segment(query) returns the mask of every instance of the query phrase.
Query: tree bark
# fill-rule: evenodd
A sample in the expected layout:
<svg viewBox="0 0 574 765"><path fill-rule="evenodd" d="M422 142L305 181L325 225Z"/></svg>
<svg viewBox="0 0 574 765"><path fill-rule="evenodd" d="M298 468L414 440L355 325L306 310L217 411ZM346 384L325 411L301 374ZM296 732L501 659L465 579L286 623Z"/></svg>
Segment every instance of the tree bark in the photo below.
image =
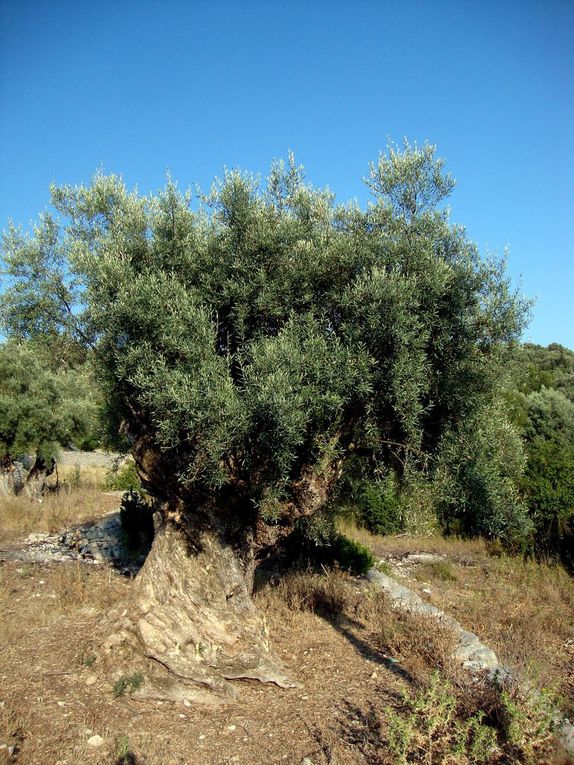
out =
<svg viewBox="0 0 574 765"><path fill-rule="evenodd" d="M290 534L299 518L313 514L323 505L340 472L340 463L306 467L291 485L290 495L279 518L274 523L267 523L247 496L240 480L223 494L203 495L185 490L177 479L176 465L155 448L151 436L143 431L131 444L142 483L161 503L162 523L145 563L135 580L130 604L118 631L105 644L115 666L123 662L138 666L147 681L131 697L152 698L211 703L233 699L238 695L233 680L250 679L287 688L297 686L271 652L267 626L251 600L255 568L258 562L271 554L282 539Z"/></svg>
<svg viewBox="0 0 574 765"><path fill-rule="evenodd" d="M240 555L214 531L202 531L198 538L190 539L184 530L166 521L157 534L146 562L135 580L130 605L117 632L107 641L106 648L116 665L142 653L146 660L139 666L146 680L131 697L214 703L234 699L238 693L231 680L251 679L287 688L296 686L271 652L265 620L257 611L251 599L254 567L252 557Z"/></svg>
<svg viewBox="0 0 574 765"><path fill-rule="evenodd" d="M26 469L21 459L15 460L6 454L0 461L0 492L6 496L17 496L25 491L29 497L35 499L40 498L44 492L47 478L52 475L56 467L56 462L52 459L49 465L40 457L35 458L31 468Z"/></svg>

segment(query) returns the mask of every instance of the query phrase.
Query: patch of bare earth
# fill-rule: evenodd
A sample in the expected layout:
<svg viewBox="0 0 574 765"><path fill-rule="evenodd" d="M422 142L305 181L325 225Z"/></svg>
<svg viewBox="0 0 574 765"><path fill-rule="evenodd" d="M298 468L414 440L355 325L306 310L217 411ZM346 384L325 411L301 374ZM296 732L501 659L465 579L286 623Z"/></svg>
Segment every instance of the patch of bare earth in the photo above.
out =
<svg viewBox="0 0 574 765"><path fill-rule="evenodd" d="M101 623L105 613L129 593L130 581L102 568L80 564L35 565L7 562L0 566L0 609L2 613L0 656L0 741L16 748L13 762L40 765L57 762L72 765L114 763L120 752L130 750L148 765L211 765L237 762L252 765L276 763L299 764L306 755L315 763L365 763L360 751L341 736L341 728L360 724L353 711L364 709L397 690L403 681L382 663L382 654L370 644L367 633L359 622L331 621L304 610L291 610L283 596L267 588L256 597L268 620L274 648L303 687L289 691L256 683L241 682L241 699L236 703L217 708L134 702L127 694L114 699L114 688L121 677L121 666L113 676L106 676L98 650L107 625ZM94 749L87 743L94 734L103 737L103 743Z"/></svg>
<svg viewBox="0 0 574 765"><path fill-rule="evenodd" d="M487 760L452 758L453 737L479 707L496 711L496 704L479 684L469 692L469 678L451 662L452 637L435 622L394 613L388 601L362 581L337 571L320 575L308 572L262 577L254 601L266 617L274 650L301 687L287 690L248 681L238 683L240 700L217 708L132 700L129 690L146 679L106 658L101 647L130 592L131 581L106 567L81 563L23 563L0 556L0 764L36 765L299 765L306 757L315 765L396 765L398 761L461 764ZM87 492L63 508L40 505L39 514L23 520L0 505L1 526L11 532L14 552L16 531L43 530L52 513L60 512L59 519L77 523L107 510L117 498ZM467 548L461 571L476 573L476 579L457 579L433 590L454 608L475 600L470 594L457 596L455 584L465 593L491 586L480 565L511 566ZM457 707L451 719L432 698L438 676L441 684L449 683L446 703ZM430 728L416 718L416 700L419 693L427 694L424 709L438 716ZM547 739L540 735L533 762L567 762L552 757ZM466 607L466 625L474 629L488 611ZM488 761L504 764L528 760L503 758L498 749ZM398 743L391 740L404 720L407 727ZM408 759L398 759L403 744ZM38 508L24 508L25 513L36 513ZM484 638L490 634L485 630L475 629Z"/></svg>

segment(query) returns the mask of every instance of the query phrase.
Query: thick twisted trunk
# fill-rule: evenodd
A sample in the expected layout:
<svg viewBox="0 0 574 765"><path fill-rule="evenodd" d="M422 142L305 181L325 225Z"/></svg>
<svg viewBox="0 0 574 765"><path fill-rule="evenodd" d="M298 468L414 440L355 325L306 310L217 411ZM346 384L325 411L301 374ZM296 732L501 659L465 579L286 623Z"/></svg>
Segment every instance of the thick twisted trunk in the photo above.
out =
<svg viewBox="0 0 574 765"><path fill-rule="evenodd" d="M232 699L238 694L231 680L252 679L285 687L295 686L271 652L265 621L255 608L251 599L254 566L214 533L204 531L196 542L190 543L183 531L167 522L159 531L144 566L135 581L130 605L121 625L121 631L108 640L108 647L115 658L133 662L134 653L145 655L146 661L139 666L146 680L134 697L213 702Z"/></svg>
<svg viewBox="0 0 574 765"><path fill-rule="evenodd" d="M44 492L47 478L53 474L56 469L56 463L53 458L48 464L42 457L36 457L31 465L24 466L28 458L23 458L16 460L12 459L9 455L5 455L0 461L0 493L7 496L18 495L24 492L31 498L40 498Z"/></svg>
<svg viewBox="0 0 574 765"><path fill-rule="evenodd" d="M335 463L319 471L310 467L292 484L289 501L285 501L282 514L273 524L265 522L239 484L224 495L207 496L187 494L173 474L174 465L168 463L144 435L134 445L134 454L143 484L158 497L163 497L161 512L163 521L144 566L135 581L130 605L117 632L107 642L115 663L136 664L147 680L134 696L210 702L233 698L238 694L232 680L251 679L287 687L296 686L271 652L264 618L257 611L251 599L254 572L257 562L271 554L278 543L292 531L297 520L318 510L326 501L330 488L340 473L340 465Z"/></svg>

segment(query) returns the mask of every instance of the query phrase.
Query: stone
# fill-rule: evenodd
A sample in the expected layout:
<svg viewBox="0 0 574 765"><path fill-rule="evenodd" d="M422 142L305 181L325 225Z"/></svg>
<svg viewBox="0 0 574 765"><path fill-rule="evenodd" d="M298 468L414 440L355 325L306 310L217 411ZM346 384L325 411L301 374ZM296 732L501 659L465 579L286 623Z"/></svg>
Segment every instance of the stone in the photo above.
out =
<svg viewBox="0 0 574 765"><path fill-rule="evenodd" d="M85 684L88 686L94 685L97 681L97 677L95 675L91 675L86 679Z"/></svg>
<svg viewBox="0 0 574 765"><path fill-rule="evenodd" d="M87 742L88 746L96 748L102 745L104 741L104 739L100 736L96 734L90 737Z"/></svg>

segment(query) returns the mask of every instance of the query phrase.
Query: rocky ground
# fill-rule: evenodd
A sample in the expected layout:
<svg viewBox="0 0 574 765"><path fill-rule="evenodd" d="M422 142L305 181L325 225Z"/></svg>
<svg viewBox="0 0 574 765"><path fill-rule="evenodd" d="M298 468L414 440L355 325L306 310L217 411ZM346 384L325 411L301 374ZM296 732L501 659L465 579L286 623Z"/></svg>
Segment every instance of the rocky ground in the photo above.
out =
<svg viewBox="0 0 574 765"><path fill-rule="evenodd" d="M57 562L81 561L86 564L101 564L109 566L126 575L135 575L145 560L145 551L130 549L127 538L122 526L119 510L108 514L96 522L76 525L62 533L32 532L25 540L23 546L14 546L10 549L0 550L0 560L9 560L47 564ZM113 492L119 499L123 492Z"/></svg>
<svg viewBox="0 0 574 765"><path fill-rule="evenodd" d="M425 618L450 626L458 624L467 649L480 650L487 666L498 658L475 635L484 632L470 609L445 618L442 605L454 602L454 590L464 591L458 570L473 572L477 565L496 565L473 550L450 556L440 551L377 550L379 565L370 578L386 593L384 607L401 602L416 620L406 625L410 642L401 650L401 641L386 642L363 605L367 584L335 573L321 583L323 597L344 604L332 610L305 606L309 584L302 575L298 585L279 579L279 585L262 584L255 597L258 607L266 614L275 651L302 687L286 690L251 682L241 682L239 702L212 708L134 701L129 691L137 679L103 661L101 646L130 591L131 577L142 563L127 546L116 509L88 522L73 524L58 532L32 532L23 540L0 546L0 762L34 765L204 765L383 765L396 762L385 753L384 720L389 709L400 710L405 691L421 676L433 671L428 645L436 647L440 667L457 648L457 642L441 644L442 637ZM458 659L472 662L478 659L468 653ZM419 630L416 646L413 642L413 627ZM567 762L563 758L539 762Z"/></svg>

